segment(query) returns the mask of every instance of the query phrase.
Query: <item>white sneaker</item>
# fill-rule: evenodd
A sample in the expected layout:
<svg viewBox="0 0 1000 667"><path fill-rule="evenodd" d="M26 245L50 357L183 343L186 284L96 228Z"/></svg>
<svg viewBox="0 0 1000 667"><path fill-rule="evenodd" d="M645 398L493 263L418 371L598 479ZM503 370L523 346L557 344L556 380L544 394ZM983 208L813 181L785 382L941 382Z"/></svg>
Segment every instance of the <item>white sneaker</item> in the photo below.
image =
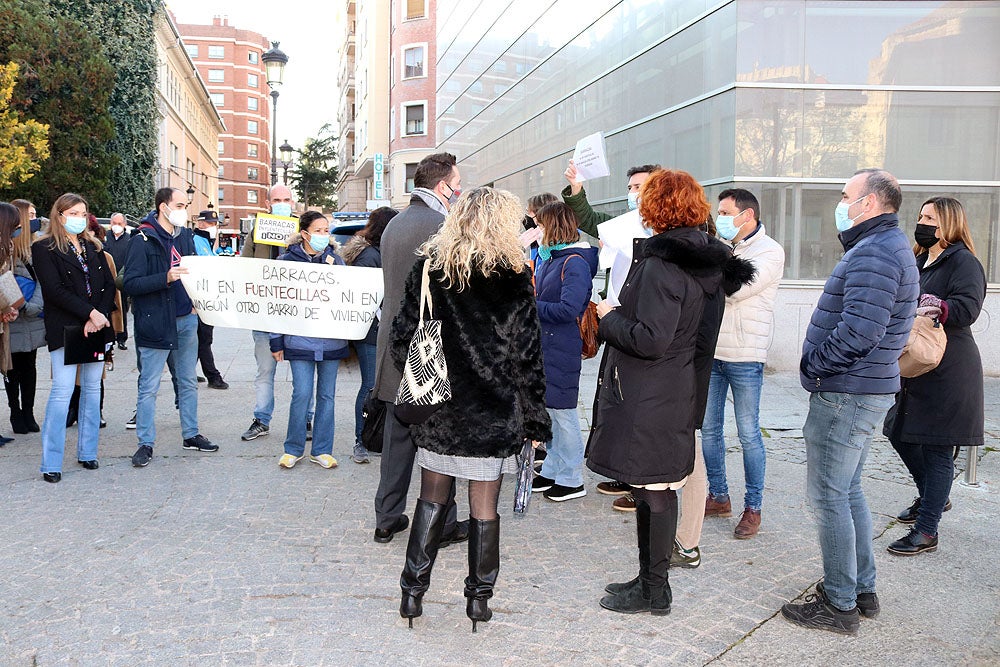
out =
<svg viewBox="0 0 1000 667"><path fill-rule="evenodd" d="M290 469L294 467L303 457L303 456L296 457L293 455L286 453L280 457L278 465L283 468Z"/></svg>
<svg viewBox="0 0 1000 667"><path fill-rule="evenodd" d="M310 461L319 465L324 468L329 469L336 468L338 464L337 460L332 455L325 454L317 456L310 456Z"/></svg>

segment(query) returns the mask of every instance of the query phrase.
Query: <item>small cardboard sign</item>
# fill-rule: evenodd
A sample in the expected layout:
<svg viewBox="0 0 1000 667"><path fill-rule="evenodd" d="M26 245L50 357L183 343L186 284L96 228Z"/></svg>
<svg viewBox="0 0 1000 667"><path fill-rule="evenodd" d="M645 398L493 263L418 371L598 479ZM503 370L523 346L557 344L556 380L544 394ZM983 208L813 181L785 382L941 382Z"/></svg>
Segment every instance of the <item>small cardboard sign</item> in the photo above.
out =
<svg viewBox="0 0 1000 667"><path fill-rule="evenodd" d="M257 213L254 228L254 243L259 244L284 247L289 236L298 231L298 219L290 216L279 216L267 213Z"/></svg>

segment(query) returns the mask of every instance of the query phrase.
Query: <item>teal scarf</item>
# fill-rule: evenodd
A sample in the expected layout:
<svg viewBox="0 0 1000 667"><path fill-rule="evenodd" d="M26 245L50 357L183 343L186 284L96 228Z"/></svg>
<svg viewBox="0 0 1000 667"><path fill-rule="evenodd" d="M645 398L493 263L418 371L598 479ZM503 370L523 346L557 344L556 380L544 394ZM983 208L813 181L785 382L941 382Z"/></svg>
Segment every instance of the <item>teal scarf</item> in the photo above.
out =
<svg viewBox="0 0 1000 667"><path fill-rule="evenodd" d="M574 244L567 242L550 245L540 245L538 251L538 256L544 261L548 261L551 257L551 253L568 247Z"/></svg>

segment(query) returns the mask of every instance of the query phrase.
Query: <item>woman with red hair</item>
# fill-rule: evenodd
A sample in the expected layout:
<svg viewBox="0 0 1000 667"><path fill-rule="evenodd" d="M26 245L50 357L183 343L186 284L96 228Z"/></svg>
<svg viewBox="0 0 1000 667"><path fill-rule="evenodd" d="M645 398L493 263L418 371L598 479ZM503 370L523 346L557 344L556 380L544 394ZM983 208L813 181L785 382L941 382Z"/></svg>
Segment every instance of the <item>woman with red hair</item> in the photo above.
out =
<svg viewBox="0 0 1000 667"><path fill-rule="evenodd" d="M667 572L677 524L677 491L693 471L699 391L695 368L696 355L714 354L714 342L703 346L702 339L718 333L720 314L703 323L706 302L716 298L723 286L734 280L747 281L754 275L725 245L697 228L709 218L710 208L700 185L686 171L656 170L641 187L639 209L644 223L655 235L633 241L633 262L619 296L620 306L613 309L606 301L598 305L599 335L607 342L601 367L590 440L588 467L596 473L631 484L636 502L639 576L629 582L609 585L600 606L621 613L649 612L654 615L669 615L672 598Z"/></svg>

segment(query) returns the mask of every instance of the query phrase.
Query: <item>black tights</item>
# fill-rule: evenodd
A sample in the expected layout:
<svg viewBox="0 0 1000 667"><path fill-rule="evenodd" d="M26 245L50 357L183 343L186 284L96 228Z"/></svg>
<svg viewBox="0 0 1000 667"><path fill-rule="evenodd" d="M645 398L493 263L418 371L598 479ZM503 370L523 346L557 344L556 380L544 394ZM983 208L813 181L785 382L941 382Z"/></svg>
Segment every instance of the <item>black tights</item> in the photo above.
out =
<svg viewBox="0 0 1000 667"><path fill-rule="evenodd" d="M496 481L469 481L469 494L470 516L474 519L482 521L498 519L497 507L502 478L502 474ZM420 499L425 501L443 505L448 503L450 492L455 479L451 476L442 474L421 468L421 482Z"/></svg>
<svg viewBox="0 0 1000 667"><path fill-rule="evenodd" d="M633 488L633 495L637 502L645 502L650 508L650 512L654 514L661 514L671 510L676 511L677 507L677 495L675 490L652 491L644 488Z"/></svg>

